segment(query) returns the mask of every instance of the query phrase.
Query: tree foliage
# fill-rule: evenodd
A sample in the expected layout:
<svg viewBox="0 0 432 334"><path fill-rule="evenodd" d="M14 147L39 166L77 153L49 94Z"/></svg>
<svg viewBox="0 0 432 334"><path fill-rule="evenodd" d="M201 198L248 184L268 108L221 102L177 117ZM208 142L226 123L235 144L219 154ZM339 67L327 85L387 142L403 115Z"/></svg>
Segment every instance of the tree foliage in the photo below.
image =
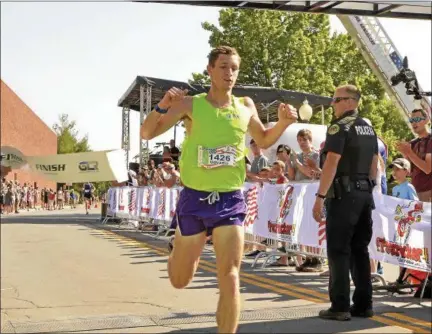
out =
<svg viewBox="0 0 432 334"><path fill-rule="evenodd" d="M91 149L88 143L88 136L86 135L80 138L76 125L76 121L70 120L68 114L60 114L58 122L53 125L53 129L57 136L57 154L63 154L85 152L90 152ZM95 186L95 194L96 196L107 191L111 185L111 182L96 182L92 184ZM82 184L75 184L74 187L75 191L81 192Z"/></svg>
<svg viewBox="0 0 432 334"><path fill-rule="evenodd" d="M57 136L57 153L62 154L84 152L90 151L87 134L81 138L79 138L78 130L76 128L76 122L69 120L69 116L66 114L61 114L59 117L59 121L53 125L53 129Z"/></svg>
<svg viewBox="0 0 432 334"><path fill-rule="evenodd" d="M203 29L210 32L209 43L212 48L221 45L227 45L237 48L242 59L238 83L307 92L331 97L337 86L348 83L354 84L361 89L363 97L359 110L360 115L371 120L375 129L388 145L391 157L395 154L394 145L396 140L409 138L411 133L393 103L388 99L382 86L365 61L350 36L346 34L331 34L328 15L242 9L222 9L219 16L219 27L208 22L202 24ZM191 83L210 83L205 71L201 73L193 73ZM321 117L317 114L312 117L311 123L321 123ZM332 119L332 112L328 110L325 117L327 123Z"/></svg>

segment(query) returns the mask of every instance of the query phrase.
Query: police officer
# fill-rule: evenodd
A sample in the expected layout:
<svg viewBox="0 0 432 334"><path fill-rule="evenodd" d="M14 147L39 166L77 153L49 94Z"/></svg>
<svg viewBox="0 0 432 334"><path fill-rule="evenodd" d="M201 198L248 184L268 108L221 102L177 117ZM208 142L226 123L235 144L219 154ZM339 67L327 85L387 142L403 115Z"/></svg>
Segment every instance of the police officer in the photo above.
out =
<svg viewBox="0 0 432 334"><path fill-rule="evenodd" d="M337 88L334 95L332 104L335 114L335 119L328 129L325 145L322 151L324 162L318 191L313 209L313 217L318 223L325 218L323 211L324 199L326 199L326 224L327 252L330 275L329 283L330 309L321 311L319 315L323 319L342 320L350 320L351 316L366 317L373 317L372 304L372 290L370 266L368 248L372 235L372 211L374 207L372 190L375 185L378 159L377 137L372 127L358 115L357 109L361 95L356 86L346 85ZM355 286L355 291L353 297L353 304L350 308L350 270Z"/></svg>

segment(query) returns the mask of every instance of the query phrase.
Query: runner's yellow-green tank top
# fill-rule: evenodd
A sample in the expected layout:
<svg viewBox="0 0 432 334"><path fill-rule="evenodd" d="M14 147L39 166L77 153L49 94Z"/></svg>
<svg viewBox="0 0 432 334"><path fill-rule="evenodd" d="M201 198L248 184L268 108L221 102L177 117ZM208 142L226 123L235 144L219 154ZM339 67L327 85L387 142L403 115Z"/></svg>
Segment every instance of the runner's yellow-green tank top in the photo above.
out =
<svg viewBox="0 0 432 334"><path fill-rule="evenodd" d="M225 108L215 108L206 98L207 94L203 93L193 97L192 118L192 125L190 133L186 137L182 146L182 152L180 160L181 180L186 187L201 191L212 192L228 192L237 190L242 188L246 177L245 158L246 149L245 144L245 136L250 118L250 110L244 105L243 98L232 97L232 102L230 106Z"/></svg>

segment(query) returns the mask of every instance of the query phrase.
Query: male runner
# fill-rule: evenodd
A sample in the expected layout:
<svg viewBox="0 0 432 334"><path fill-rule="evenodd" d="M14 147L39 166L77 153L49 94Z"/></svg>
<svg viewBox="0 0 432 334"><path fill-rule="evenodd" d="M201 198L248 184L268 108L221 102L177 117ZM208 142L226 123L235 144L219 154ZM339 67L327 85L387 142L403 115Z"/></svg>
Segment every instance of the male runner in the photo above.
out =
<svg viewBox="0 0 432 334"><path fill-rule="evenodd" d="M148 140L163 134L180 120L184 121L187 133L183 146L180 160L181 178L184 188L180 195L176 212L177 224L174 248L168 260L168 270L171 283L174 287L180 289L186 287L193 277L197 267L201 253L206 241L206 235L211 233L216 256L217 274L220 294L216 317L219 333L234 333L237 329L240 311L239 273L244 243L243 221L245 217L246 206L241 190L246 176L245 159L245 133L249 132L259 147L266 148L274 144L288 126L296 121L297 117L296 109L289 105L281 104L278 110L279 121L272 129L265 129L259 118L254 103L249 97L239 98L233 96L232 91L239 73L240 57L234 48L223 46L210 51L207 69L212 82L209 92L192 97L186 96L187 91L174 87L170 89L147 117L141 127L141 138Z"/></svg>
<svg viewBox="0 0 432 334"><path fill-rule="evenodd" d="M88 182L83 185L84 204L85 204L86 211L86 215L90 214L89 213L88 210L90 209L92 204L92 200L93 196L92 197L93 188L94 188L92 184L89 182Z"/></svg>

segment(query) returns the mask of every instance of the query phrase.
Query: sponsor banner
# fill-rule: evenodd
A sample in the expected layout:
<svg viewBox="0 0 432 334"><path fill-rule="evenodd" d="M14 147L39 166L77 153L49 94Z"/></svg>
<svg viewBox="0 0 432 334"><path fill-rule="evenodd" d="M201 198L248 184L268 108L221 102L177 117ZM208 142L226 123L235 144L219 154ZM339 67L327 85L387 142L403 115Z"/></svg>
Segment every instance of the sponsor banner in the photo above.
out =
<svg viewBox="0 0 432 334"><path fill-rule="evenodd" d="M123 182L128 179L126 166L124 160L123 150L111 151L88 152L68 154L64 154L45 156L27 157L28 164L32 170L44 175L48 179L60 183L75 183L88 182L111 181Z"/></svg>
<svg viewBox="0 0 432 334"><path fill-rule="evenodd" d="M26 165L27 163L26 158L22 152L15 148L8 146L2 146L0 156L1 160L0 161L2 166L7 167L9 167L13 169L17 169L22 167Z"/></svg>
<svg viewBox="0 0 432 334"><path fill-rule="evenodd" d="M407 268L431 272L431 204L417 201L403 200L387 196L375 196L378 209L373 212L373 217L374 225L372 239L369 247L369 251L372 257L378 260L392 263Z"/></svg>
<svg viewBox="0 0 432 334"><path fill-rule="evenodd" d="M299 183L277 185L265 184L263 188L254 184L245 183L243 190L247 207L245 222L245 232L266 238L320 248L326 248L325 220L319 224L313 219L312 211L318 186L318 183ZM376 208L373 212L373 236L369 247L369 251L372 259L412 269L431 272L431 204L415 201L407 201L374 192ZM137 201L129 210L134 197L130 195L132 187L122 187L120 188L111 188L109 195L111 207L117 210L116 214L121 217L136 218L153 218L168 221L172 219L181 189L154 188L146 187L135 188ZM110 194L115 191L119 196Z"/></svg>
<svg viewBox="0 0 432 334"><path fill-rule="evenodd" d="M13 169L21 169L36 172L44 175L46 179L54 181L58 183L76 183L89 182L112 181L123 182L128 180L127 169L124 160L124 150L87 152L68 154L63 154L44 156L26 156L17 149L7 146L1 146L1 165L5 167L9 167Z"/></svg>

